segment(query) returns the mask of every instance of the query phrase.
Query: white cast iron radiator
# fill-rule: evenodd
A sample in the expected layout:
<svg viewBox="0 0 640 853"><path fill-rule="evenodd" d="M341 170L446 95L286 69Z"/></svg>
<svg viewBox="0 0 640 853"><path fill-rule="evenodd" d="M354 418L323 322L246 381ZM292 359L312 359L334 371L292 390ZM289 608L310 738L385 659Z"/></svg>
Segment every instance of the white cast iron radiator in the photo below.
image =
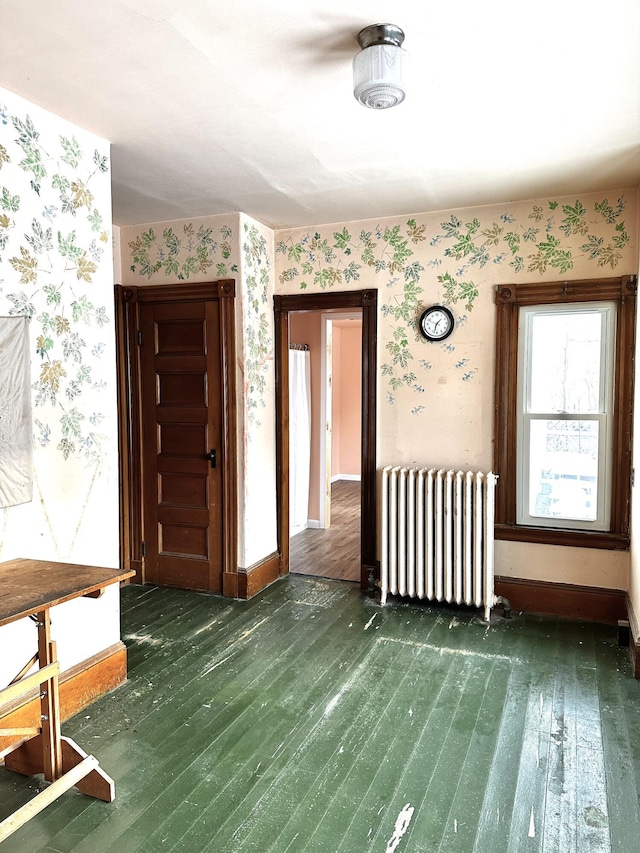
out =
<svg viewBox="0 0 640 853"><path fill-rule="evenodd" d="M495 488L498 477L492 473L415 469L389 466L382 471L381 601L385 605L388 594L483 607L485 621L490 621L490 609L500 601L494 594L494 522Z"/></svg>

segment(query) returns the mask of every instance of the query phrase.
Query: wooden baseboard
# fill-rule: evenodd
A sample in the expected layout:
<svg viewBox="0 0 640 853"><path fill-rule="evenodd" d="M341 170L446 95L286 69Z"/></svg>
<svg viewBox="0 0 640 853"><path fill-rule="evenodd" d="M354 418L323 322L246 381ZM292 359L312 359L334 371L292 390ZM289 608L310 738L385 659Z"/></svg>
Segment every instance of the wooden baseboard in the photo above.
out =
<svg viewBox="0 0 640 853"><path fill-rule="evenodd" d="M555 616L616 625L619 619L625 619L627 612L625 591L575 585L496 576L495 581L495 593L508 599L513 611L525 611L533 614Z"/></svg>
<svg viewBox="0 0 640 853"><path fill-rule="evenodd" d="M249 599L280 577L280 573L281 559L279 553L273 553L252 566L245 569L240 568L238 571L238 584L237 597L241 599Z"/></svg>
<svg viewBox="0 0 640 853"><path fill-rule="evenodd" d="M103 695L126 681L127 669L127 653L125 643L119 642L71 668L60 675L59 686L61 721L68 719ZM5 707L0 715L0 728L40 726L40 705L37 689ZM0 752L21 738L0 737Z"/></svg>
<svg viewBox="0 0 640 853"><path fill-rule="evenodd" d="M640 626L631 601L628 595L626 600L627 616L629 623L629 651L635 679L640 679Z"/></svg>

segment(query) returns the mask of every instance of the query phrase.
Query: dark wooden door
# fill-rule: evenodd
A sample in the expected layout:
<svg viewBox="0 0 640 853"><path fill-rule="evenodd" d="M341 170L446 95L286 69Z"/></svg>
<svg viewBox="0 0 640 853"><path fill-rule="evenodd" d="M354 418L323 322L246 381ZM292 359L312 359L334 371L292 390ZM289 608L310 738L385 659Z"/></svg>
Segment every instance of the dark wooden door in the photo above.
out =
<svg viewBox="0 0 640 853"><path fill-rule="evenodd" d="M161 585L221 592L222 586L221 372L220 368L219 303L216 299L207 301L140 303L142 440L143 450L143 533L145 545L145 576L147 581Z"/></svg>

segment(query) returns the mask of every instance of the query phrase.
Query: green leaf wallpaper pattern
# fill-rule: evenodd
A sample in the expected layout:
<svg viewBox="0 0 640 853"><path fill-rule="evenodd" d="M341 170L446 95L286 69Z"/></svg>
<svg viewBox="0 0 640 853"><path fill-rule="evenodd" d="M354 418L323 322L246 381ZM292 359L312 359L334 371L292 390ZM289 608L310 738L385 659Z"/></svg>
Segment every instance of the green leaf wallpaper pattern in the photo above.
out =
<svg viewBox="0 0 640 853"><path fill-rule="evenodd" d="M272 273L266 238L260 234L255 225L248 225L245 221L242 247L246 294L244 319L246 351L245 356L245 383L244 396L247 409L247 426L261 427L259 412L266 407L267 378L273 347L272 333L268 315L273 311L269 299L269 287Z"/></svg>
<svg viewBox="0 0 640 853"><path fill-rule="evenodd" d="M616 268L630 239L623 217L627 204L622 196L612 203L605 197L589 206L579 199L567 205L550 199L545 206L533 203L523 218L505 210L495 221L483 223L476 216L465 222L453 213L433 233L415 217L392 227L379 225L352 235L349 222L335 230L321 228L276 242L276 252L281 257L278 278L281 285L295 284L302 290L347 286L360 278L368 267L370 286L378 287L381 295L381 314L385 325L386 359L379 369L388 386L387 403L394 404L396 392L404 386L419 395L424 393L425 371L431 369L430 361L415 359L416 345L421 341L416 323L422 306L435 299L464 310L457 318L457 326L467 323L482 286L486 287L488 264L508 266L511 278L556 272L559 276L569 274L578 259L593 265L595 275ZM456 346L450 340L440 346L455 359L456 374L467 383L477 375L477 368L455 355ZM439 289L433 289L434 275L428 277L431 300L426 298L425 273L434 270ZM419 404L411 407L412 414L421 414L425 407Z"/></svg>
<svg viewBox="0 0 640 853"><path fill-rule="evenodd" d="M227 225L220 228L219 237L214 236L213 228L201 225L196 229L193 223L188 223L176 231L173 227L164 228L161 234L157 234L152 227L138 235L134 240L129 242L132 263L129 269L135 274L149 279L155 274L163 270L165 277L183 281L190 279L194 275L205 274L210 271L212 276L224 278L237 271L237 265L228 266L227 262L231 255L231 230Z"/></svg>
<svg viewBox="0 0 640 853"><path fill-rule="evenodd" d="M102 151L85 149L77 138L53 134L48 126L38 127L30 115L17 115L0 103L0 312L29 317L34 351L32 361L35 443L58 452L63 458L78 457L98 461L103 458L106 439L97 428L106 416L105 391L113 384L111 364L103 368L101 360L106 348L99 330L110 325L111 308L98 304L104 297L95 278L110 250L110 234L102 222L111 217L109 208L101 213L95 202L97 194L109 198L109 159Z"/></svg>
<svg viewBox="0 0 640 853"><path fill-rule="evenodd" d="M163 272L165 277L180 281L187 280L196 275L210 273L213 278L224 278L238 273L238 265L228 263L232 255L233 231L230 225L224 225L214 234L213 228L188 222L179 229L169 226L157 232L152 226L138 234L128 244L131 254L130 272L148 279ZM243 324L245 340L244 391L248 427L261 425L259 412L266 407L267 378L273 345L269 312L271 308L268 297L272 268L266 240L255 225L244 224L241 251L245 292Z"/></svg>

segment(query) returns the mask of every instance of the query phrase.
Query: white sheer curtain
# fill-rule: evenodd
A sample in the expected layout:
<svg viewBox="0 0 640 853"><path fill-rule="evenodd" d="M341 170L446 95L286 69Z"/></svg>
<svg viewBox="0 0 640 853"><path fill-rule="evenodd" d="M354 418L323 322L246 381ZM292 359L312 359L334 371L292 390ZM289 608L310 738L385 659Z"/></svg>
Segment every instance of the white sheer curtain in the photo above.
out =
<svg viewBox="0 0 640 853"><path fill-rule="evenodd" d="M310 459L311 431L310 364L310 352L306 351L289 349L289 432L290 454L289 462L290 474L290 531L294 533L306 527L308 518Z"/></svg>

